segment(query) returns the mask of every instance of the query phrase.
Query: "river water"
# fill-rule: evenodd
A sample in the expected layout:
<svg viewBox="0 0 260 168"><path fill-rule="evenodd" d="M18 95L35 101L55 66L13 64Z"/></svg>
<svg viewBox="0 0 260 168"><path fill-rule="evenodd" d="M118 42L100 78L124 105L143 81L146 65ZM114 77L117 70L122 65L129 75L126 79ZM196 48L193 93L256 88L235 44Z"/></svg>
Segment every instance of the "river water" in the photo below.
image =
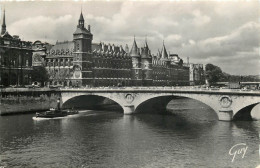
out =
<svg viewBox="0 0 260 168"><path fill-rule="evenodd" d="M133 168L140 167L147 168L170 167L248 167L255 167L260 164L259 149L260 142L259 137L260 121L244 121L228 122L218 121L215 113L207 106L191 99L178 99L170 102L168 106L172 114L141 114L129 116L124 115L118 112L104 111L82 111L80 114L60 119L52 119L36 121L32 119L33 114L5 116L0 116L0 167L24 167L28 168L33 167L51 167L55 168L66 167L74 167L79 168L84 167L125 168ZM231 151L229 150L235 145L237 145Z"/></svg>

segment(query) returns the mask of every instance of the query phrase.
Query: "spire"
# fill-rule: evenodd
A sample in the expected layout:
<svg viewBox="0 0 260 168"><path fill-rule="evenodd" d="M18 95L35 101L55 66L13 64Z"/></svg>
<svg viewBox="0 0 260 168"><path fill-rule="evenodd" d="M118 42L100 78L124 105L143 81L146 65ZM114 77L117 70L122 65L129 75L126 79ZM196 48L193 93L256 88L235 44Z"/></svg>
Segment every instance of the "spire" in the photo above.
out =
<svg viewBox="0 0 260 168"><path fill-rule="evenodd" d="M147 42L147 35L145 38L145 46L143 46L149 50L149 48Z"/></svg>
<svg viewBox="0 0 260 168"><path fill-rule="evenodd" d="M144 58L150 58L151 56L149 48L147 42L147 38L145 38L145 42L144 46L141 51L141 57Z"/></svg>
<svg viewBox="0 0 260 168"><path fill-rule="evenodd" d="M81 7L81 12L80 17L78 21L78 27L83 28L84 28L84 18L82 13L82 9Z"/></svg>
<svg viewBox="0 0 260 168"><path fill-rule="evenodd" d="M161 58L161 52L158 48L158 58Z"/></svg>
<svg viewBox="0 0 260 168"><path fill-rule="evenodd" d="M5 21L5 9L4 9L3 22L2 26L6 26Z"/></svg>
<svg viewBox="0 0 260 168"><path fill-rule="evenodd" d="M161 59L163 60L167 60L168 59L168 55L164 44L164 40L163 42L163 46L161 56L162 54Z"/></svg>
<svg viewBox="0 0 260 168"><path fill-rule="evenodd" d="M83 18L82 10L80 16L79 21L84 21L84 16Z"/></svg>
<svg viewBox="0 0 260 168"><path fill-rule="evenodd" d="M4 10L3 21L2 26L1 35L3 35L6 31L5 17L5 8Z"/></svg>
<svg viewBox="0 0 260 168"><path fill-rule="evenodd" d="M138 48L135 40L135 35L134 37L134 41L132 47L132 48L129 54L131 55L129 56L139 56L138 52Z"/></svg>

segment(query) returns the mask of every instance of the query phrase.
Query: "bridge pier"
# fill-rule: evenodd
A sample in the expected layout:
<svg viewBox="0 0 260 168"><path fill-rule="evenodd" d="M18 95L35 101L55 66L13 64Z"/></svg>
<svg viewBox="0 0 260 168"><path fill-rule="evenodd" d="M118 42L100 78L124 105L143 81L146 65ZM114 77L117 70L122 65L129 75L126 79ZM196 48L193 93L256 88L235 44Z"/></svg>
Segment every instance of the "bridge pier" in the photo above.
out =
<svg viewBox="0 0 260 168"><path fill-rule="evenodd" d="M86 88L60 89L61 95L61 105L63 102L63 106L70 103L74 104L75 100L80 99L84 96L94 96L111 99L122 107L125 115L142 112L144 113L165 112L168 102L172 100L175 96L181 97L185 97L200 101L200 102L204 103L213 109L217 113L219 120L225 121L229 121L233 120L239 111L244 108L256 104L260 103L260 91L252 92L254 91L220 90L214 90L197 88L165 87L150 87L152 88L144 87L133 87L131 88L127 87L125 88ZM84 100L81 100L82 104L84 103ZM79 102L77 100L75 104ZM91 100L95 99L89 98Z"/></svg>
<svg viewBox="0 0 260 168"><path fill-rule="evenodd" d="M221 109L220 111L219 109L218 116L219 120L222 121L231 121L233 116L233 110L227 109Z"/></svg>
<svg viewBox="0 0 260 168"><path fill-rule="evenodd" d="M129 115L134 113L135 112L135 108L134 105L124 105L123 107L124 113L125 115Z"/></svg>

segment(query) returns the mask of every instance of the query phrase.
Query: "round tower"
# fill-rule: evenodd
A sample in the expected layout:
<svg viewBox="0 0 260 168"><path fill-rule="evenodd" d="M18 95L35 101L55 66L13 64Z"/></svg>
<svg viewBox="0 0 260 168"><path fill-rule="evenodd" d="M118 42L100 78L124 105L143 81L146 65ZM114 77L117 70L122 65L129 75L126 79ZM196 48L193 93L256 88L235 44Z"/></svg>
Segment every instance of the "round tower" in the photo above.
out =
<svg viewBox="0 0 260 168"><path fill-rule="evenodd" d="M132 81L132 85L135 86L141 86L142 84L142 75L141 62L141 58L139 48L138 48L134 37L134 40L132 48L129 54L129 55L132 59L132 75L131 73Z"/></svg>
<svg viewBox="0 0 260 168"><path fill-rule="evenodd" d="M147 43L147 40L145 40L145 44L144 46L141 50L141 62L142 74L143 84L141 85L146 86L152 86L153 81L152 66L152 58L150 50Z"/></svg>

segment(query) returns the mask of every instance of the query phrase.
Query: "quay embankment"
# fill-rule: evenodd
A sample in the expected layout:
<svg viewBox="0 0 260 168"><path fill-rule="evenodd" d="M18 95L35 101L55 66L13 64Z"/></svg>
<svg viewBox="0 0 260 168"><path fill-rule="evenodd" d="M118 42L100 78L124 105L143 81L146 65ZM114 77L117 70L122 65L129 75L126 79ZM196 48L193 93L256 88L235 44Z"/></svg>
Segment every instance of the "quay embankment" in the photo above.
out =
<svg viewBox="0 0 260 168"><path fill-rule="evenodd" d="M9 115L16 114L31 113L39 111L45 111L51 108L57 108L57 99L60 98L60 90L56 88L57 89L47 88L0 88L0 115ZM83 98L81 97L73 99L65 104L62 108L74 108L78 109L99 110L110 110L108 111L120 110L120 107L114 102L109 99L101 97L89 97Z"/></svg>
<svg viewBox="0 0 260 168"><path fill-rule="evenodd" d="M59 90L55 89L47 88L1 88L0 95L0 115L7 115L25 113L30 113L38 111L42 111L57 107L57 100L60 96L60 94Z"/></svg>

